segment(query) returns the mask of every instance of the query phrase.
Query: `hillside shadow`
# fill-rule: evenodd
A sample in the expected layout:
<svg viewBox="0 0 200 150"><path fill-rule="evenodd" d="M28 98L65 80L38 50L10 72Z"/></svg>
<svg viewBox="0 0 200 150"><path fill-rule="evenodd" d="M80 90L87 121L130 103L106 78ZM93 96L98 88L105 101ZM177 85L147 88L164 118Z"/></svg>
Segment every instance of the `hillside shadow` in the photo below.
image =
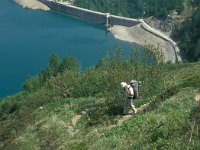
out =
<svg viewBox="0 0 200 150"><path fill-rule="evenodd" d="M123 111L123 106L119 105L110 105L108 110L105 112L109 115L107 116L115 116L122 115Z"/></svg>

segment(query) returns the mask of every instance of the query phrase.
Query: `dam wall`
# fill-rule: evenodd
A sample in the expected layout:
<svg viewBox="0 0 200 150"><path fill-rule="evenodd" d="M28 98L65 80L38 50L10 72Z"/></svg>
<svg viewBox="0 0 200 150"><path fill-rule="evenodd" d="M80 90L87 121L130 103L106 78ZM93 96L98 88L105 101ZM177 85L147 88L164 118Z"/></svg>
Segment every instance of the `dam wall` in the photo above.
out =
<svg viewBox="0 0 200 150"><path fill-rule="evenodd" d="M70 5L66 3L60 3L50 0L37 0L39 1L46 5L51 9L59 12L67 14L78 17L89 20L104 24L106 21L106 15L103 13L93 11L77 7Z"/></svg>
<svg viewBox="0 0 200 150"><path fill-rule="evenodd" d="M137 19L134 19L122 17L114 15L110 15L109 20L109 25L118 25L125 26L129 27L137 25L138 24L142 22Z"/></svg>
<svg viewBox="0 0 200 150"><path fill-rule="evenodd" d="M78 7L71 5L66 2L58 2L51 0L37 0L48 6L50 9L63 13L78 17L92 21L102 24L107 25L116 25L129 26L127 27L133 26L139 23L140 23L140 21L136 19L133 19L121 17L113 15L111 15L107 13L103 13L86 9Z"/></svg>
<svg viewBox="0 0 200 150"><path fill-rule="evenodd" d="M176 61L180 63L182 63L182 59L180 55L180 50L177 44L173 40L161 33L151 27L146 23L143 21L141 21L141 27L145 30L157 36L158 37L159 37L165 40L166 41L167 41L172 44L173 48L174 48L174 52L176 56Z"/></svg>

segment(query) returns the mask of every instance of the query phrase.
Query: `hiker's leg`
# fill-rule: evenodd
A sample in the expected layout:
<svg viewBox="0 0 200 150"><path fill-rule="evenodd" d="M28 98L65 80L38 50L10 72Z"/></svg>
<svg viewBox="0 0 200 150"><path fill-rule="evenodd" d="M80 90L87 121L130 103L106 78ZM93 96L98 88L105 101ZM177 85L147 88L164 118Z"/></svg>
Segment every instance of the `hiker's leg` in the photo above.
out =
<svg viewBox="0 0 200 150"><path fill-rule="evenodd" d="M136 113L137 113L137 110L133 103L133 99L131 99L130 102L131 109Z"/></svg>
<svg viewBox="0 0 200 150"><path fill-rule="evenodd" d="M129 108L129 103L128 99L125 99L124 102L123 114L128 114Z"/></svg>

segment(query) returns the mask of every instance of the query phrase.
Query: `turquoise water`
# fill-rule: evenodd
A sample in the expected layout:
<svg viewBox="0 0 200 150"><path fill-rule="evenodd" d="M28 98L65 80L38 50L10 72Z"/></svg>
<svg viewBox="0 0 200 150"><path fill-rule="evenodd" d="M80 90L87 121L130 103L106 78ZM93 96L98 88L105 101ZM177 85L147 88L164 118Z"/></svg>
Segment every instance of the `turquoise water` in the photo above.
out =
<svg viewBox="0 0 200 150"><path fill-rule="evenodd" d="M125 53L129 50L130 45L114 38L111 34L106 32L105 28L101 25L86 21L75 18L51 11L24 9L12 0L0 0L0 97L9 96L7 95L14 94L21 90L22 84L28 76L35 76L39 71L47 66L49 57L53 53L57 53L62 58L65 56L74 56L79 60L83 69L95 64L104 55L106 51L112 52L116 45L120 46L125 49Z"/></svg>

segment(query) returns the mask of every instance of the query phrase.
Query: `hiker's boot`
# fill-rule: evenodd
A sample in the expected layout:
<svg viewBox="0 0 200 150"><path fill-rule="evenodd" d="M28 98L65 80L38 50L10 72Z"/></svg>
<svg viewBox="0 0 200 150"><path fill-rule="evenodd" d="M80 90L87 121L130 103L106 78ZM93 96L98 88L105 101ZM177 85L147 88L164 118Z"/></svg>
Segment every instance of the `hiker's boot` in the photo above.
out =
<svg viewBox="0 0 200 150"><path fill-rule="evenodd" d="M138 111L136 108L133 108L132 111L136 114Z"/></svg>
<svg viewBox="0 0 200 150"><path fill-rule="evenodd" d="M137 109L134 110L135 114L139 111Z"/></svg>

